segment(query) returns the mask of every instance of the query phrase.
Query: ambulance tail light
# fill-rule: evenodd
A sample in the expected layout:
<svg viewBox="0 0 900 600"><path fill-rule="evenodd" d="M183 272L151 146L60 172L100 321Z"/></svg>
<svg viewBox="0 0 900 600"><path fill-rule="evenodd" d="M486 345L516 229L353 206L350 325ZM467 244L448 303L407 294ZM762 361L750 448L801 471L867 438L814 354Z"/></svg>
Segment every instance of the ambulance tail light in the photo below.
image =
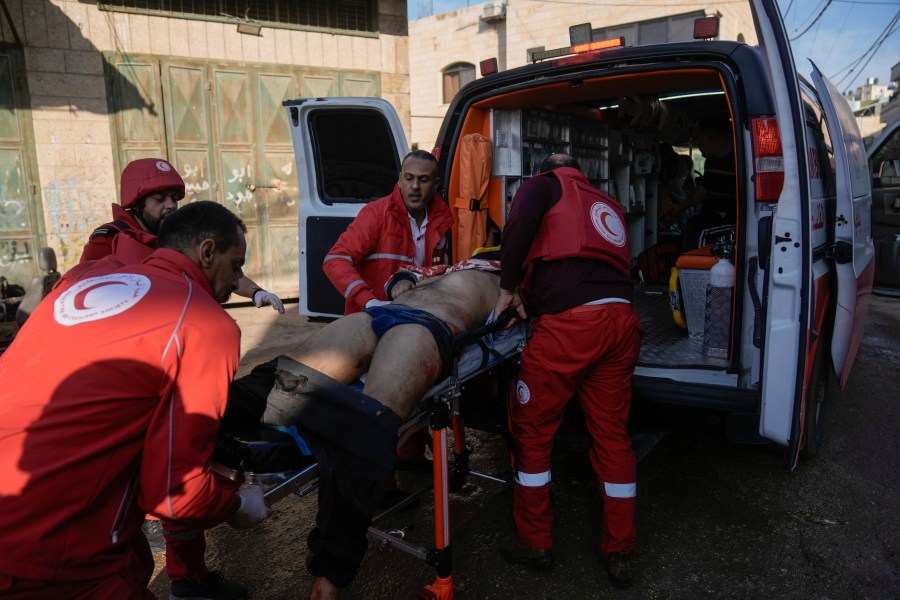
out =
<svg viewBox="0 0 900 600"><path fill-rule="evenodd" d="M438 160L436 161L440 161L442 147L439 145L433 147L431 154Z"/></svg>
<svg viewBox="0 0 900 600"><path fill-rule="evenodd" d="M713 39L718 37L719 33L719 16L709 16L711 17L706 17L695 19L693 26L693 35L694 39Z"/></svg>
<svg viewBox="0 0 900 600"><path fill-rule="evenodd" d="M482 77L494 74L499 71L498 65L498 61L496 57L491 58L480 61L479 65L480 69L480 73Z"/></svg>
<svg viewBox="0 0 900 600"><path fill-rule="evenodd" d="M784 159L777 121L775 117L759 117L751 119L751 128L755 191L755 200L761 202L770 202L778 200L784 184Z"/></svg>

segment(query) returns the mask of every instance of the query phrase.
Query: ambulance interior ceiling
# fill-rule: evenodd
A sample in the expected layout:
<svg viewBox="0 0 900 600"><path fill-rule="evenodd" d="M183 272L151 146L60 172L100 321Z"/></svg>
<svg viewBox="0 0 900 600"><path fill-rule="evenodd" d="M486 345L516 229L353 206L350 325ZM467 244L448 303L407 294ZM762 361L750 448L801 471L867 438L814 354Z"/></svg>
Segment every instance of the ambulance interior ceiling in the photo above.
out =
<svg viewBox="0 0 900 600"><path fill-rule="evenodd" d="M687 143L690 130L690 124L702 115L719 115L725 117L729 115L727 98L723 90L720 73L710 69L675 69L671 70L572 80L520 90L478 102L472 107L478 109L500 109L513 110L534 108L585 116L613 124L636 125L635 112L641 110L652 110L654 104L662 103L669 114L669 126L660 136L667 143L676 144Z"/></svg>

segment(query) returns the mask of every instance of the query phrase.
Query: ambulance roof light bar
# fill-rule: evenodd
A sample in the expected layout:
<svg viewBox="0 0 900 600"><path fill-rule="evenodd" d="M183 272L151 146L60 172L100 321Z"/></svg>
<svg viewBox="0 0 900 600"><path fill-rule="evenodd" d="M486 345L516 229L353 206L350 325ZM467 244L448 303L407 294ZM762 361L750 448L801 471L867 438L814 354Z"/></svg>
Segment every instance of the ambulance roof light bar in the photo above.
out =
<svg viewBox="0 0 900 600"><path fill-rule="evenodd" d="M536 52L533 54L532 59L534 63L544 60L565 56L581 54L614 48L624 47L624 37L620 37L610 39L580 44L567 47L544 51Z"/></svg>

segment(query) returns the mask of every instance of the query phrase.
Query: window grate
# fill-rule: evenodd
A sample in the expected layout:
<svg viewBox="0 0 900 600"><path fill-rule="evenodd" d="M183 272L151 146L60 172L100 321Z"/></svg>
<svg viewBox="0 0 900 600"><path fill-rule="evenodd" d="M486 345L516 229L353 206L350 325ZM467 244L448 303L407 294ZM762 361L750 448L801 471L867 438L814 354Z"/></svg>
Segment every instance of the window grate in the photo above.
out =
<svg viewBox="0 0 900 600"><path fill-rule="evenodd" d="M248 20L267 26L282 27L304 27L369 32L377 32L377 0L341 0L326 2L318 0L101 0L99 7L103 10L136 12L164 16L178 16L208 20L221 20L225 21Z"/></svg>

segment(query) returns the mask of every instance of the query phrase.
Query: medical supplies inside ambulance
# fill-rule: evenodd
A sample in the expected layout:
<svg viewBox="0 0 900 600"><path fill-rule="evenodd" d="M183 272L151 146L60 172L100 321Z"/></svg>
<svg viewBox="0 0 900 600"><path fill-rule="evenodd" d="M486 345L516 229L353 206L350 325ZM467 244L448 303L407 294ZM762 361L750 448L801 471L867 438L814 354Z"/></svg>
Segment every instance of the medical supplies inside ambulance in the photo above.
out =
<svg viewBox="0 0 900 600"><path fill-rule="evenodd" d="M703 339L703 352L706 357L724 359L728 358L735 277L735 268L731 261L734 250L733 240L724 240L718 243L684 253L677 260L670 279L670 304L676 324L686 329L689 337Z"/></svg>
<svg viewBox="0 0 900 600"><path fill-rule="evenodd" d="M709 280L706 287L704 321L705 325L704 334L704 352L706 356L717 358L727 358L729 350L733 296L733 290L735 282L735 270L730 258L734 248L723 244L714 246L713 253L718 259L709 272Z"/></svg>
<svg viewBox="0 0 900 600"><path fill-rule="evenodd" d="M670 281L670 294L677 294L681 302L672 302L673 311L680 308L681 315L676 313L675 319L678 324L686 328L690 337L702 338L704 334L705 320L706 287L709 282L710 269L716 264L717 259L712 253L712 245L685 252L677 259L673 275Z"/></svg>

